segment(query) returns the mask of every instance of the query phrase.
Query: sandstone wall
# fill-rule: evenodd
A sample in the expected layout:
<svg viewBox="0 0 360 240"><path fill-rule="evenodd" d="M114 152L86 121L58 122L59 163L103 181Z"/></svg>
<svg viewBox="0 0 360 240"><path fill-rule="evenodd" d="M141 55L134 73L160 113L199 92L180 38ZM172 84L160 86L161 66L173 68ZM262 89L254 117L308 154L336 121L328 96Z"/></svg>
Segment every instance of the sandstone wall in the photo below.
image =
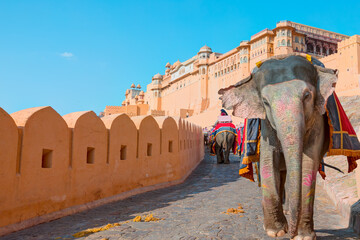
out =
<svg viewBox="0 0 360 240"><path fill-rule="evenodd" d="M78 112L60 116L52 107L38 107L23 110L10 115L0 108L0 231L1 235L40 223L54 219L109 202L125 198L131 195L179 183L185 179L203 158L204 154L202 128L179 118L144 116L130 118L127 114L110 115L100 119L93 111Z"/></svg>

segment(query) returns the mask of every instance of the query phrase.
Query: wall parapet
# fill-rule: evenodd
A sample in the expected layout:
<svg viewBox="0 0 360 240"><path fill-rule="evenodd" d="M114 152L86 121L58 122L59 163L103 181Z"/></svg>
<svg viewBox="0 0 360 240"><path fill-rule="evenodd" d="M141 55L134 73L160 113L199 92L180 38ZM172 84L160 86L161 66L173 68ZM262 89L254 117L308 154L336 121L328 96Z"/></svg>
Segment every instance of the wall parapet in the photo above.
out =
<svg viewBox="0 0 360 240"><path fill-rule="evenodd" d="M144 116L131 118L125 114L116 114L99 118L93 111L78 112L60 116L52 107L37 107L23 110L10 115L0 108L0 159L2 166L0 170L0 236L15 231L113 201L122 199L134 194L182 183L204 157L202 131L201 127L193 125L179 118Z"/></svg>

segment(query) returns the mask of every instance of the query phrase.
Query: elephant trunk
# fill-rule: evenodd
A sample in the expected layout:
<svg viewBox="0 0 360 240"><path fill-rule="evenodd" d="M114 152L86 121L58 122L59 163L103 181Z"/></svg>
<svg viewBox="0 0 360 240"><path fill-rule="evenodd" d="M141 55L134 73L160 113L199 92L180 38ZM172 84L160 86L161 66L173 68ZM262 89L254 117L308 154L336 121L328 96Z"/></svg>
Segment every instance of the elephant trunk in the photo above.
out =
<svg viewBox="0 0 360 240"><path fill-rule="evenodd" d="M274 121L278 137L281 143L285 159L287 172L286 181L286 191L287 199L289 202L289 211L290 215L289 224L289 233L292 237L296 236L301 209L301 197L302 175L302 163L303 141L305 130L305 122L302 102L295 99L287 99L284 108L280 108L273 112Z"/></svg>

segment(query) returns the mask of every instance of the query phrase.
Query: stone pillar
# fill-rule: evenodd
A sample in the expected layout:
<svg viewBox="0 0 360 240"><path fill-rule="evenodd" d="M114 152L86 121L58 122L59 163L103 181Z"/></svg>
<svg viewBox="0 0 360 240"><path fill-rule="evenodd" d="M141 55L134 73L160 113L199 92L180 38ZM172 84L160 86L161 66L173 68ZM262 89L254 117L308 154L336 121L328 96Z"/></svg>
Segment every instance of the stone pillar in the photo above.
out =
<svg viewBox="0 0 360 240"><path fill-rule="evenodd" d="M319 44L320 46L320 55L323 55L323 48L321 43Z"/></svg>

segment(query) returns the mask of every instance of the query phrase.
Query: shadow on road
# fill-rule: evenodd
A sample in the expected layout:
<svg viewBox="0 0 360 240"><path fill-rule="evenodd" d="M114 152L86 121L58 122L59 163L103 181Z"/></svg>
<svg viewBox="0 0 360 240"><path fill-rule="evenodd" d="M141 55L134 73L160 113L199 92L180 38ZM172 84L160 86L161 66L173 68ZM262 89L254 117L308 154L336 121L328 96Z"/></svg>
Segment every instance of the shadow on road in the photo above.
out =
<svg viewBox="0 0 360 240"><path fill-rule="evenodd" d="M317 234L319 235L318 233L323 233L327 234L327 236L317 236L317 239L320 240L339 240L354 239L354 233L351 229L347 228L349 229L338 229L334 230L326 229L318 229L316 230Z"/></svg>
<svg viewBox="0 0 360 240"><path fill-rule="evenodd" d="M207 150L204 159L187 179L184 183L174 186L140 194L130 197L126 199L107 204L96 208L68 216L46 223L42 224L1 237L0 240L17 239L53 239L60 236L65 237L72 238L72 234L90 228L102 226L111 223L121 222L133 219L136 215L144 215L156 209L164 208L174 202L193 197L193 196L202 192L211 191L211 189L235 181L239 178L237 171L239 164L239 157L232 155L230 157L231 164L216 164L216 157L210 157Z"/></svg>

